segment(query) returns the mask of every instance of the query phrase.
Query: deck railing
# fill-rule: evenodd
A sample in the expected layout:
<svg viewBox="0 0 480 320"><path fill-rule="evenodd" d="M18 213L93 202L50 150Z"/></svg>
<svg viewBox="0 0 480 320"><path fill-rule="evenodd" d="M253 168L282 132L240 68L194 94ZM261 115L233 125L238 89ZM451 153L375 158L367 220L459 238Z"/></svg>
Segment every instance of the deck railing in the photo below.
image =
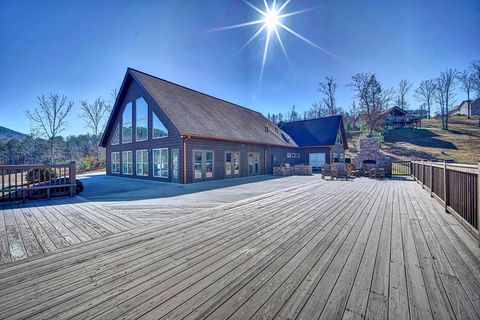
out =
<svg viewBox="0 0 480 320"><path fill-rule="evenodd" d="M405 176L410 176L412 173L412 162L410 161L396 161L392 162L392 175Z"/></svg>
<svg viewBox="0 0 480 320"><path fill-rule="evenodd" d="M66 164L48 165L0 165L0 202L52 197L68 195L73 196L76 194L76 165L74 161Z"/></svg>
<svg viewBox="0 0 480 320"><path fill-rule="evenodd" d="M474 165L458 164L440 162L412 161L412 176L439 201L444 205L445 211L452 214L474 235L480 239L479 229L480 225L480 161L478 166Z"/></svg>

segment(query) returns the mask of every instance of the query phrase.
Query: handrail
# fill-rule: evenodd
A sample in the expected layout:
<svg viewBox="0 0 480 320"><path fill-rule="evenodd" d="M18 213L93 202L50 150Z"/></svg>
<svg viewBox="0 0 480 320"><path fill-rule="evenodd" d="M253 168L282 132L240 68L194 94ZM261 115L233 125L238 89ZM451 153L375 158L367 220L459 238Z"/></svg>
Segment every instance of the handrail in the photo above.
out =
<svg viewBox="0 0 480 320"><path fill-rule="evenodd" d="M475 236L480 240L480 162L476 165L426 161L412 161L412 175L425 189L429 190L431 196L435 198L444 205L445 211L451 214L456 218Z"/></svg>
<svg viewBox="0 0 480 320"><path fill-rule="evenodd" d="M33 165L0 165L0 202L23 200L37 198L49 198L53 196L69 195L73 197L76 193L76 162L72 162L64 164L44 165L43 164Z"/></svg>

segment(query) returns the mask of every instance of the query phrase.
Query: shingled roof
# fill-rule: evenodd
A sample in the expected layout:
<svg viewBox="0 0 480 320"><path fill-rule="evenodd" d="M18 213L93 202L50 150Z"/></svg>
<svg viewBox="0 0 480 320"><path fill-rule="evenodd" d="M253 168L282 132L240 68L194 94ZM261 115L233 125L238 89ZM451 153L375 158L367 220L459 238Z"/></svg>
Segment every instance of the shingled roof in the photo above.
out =
<svg viewBox="0 0 480 320"><path fill-rule="evenodd" d="M345 148L348 147L343 124L343 119L341 115L336 116L332 116L314 119L313 119L282 123L279 124L280 128L288 134L301 147L307 147L328 146L335 145L337 134L340 130L343 140Z"/></svg>
<svg viewBox="0 0 480 320"><path fill-rule="evenodd" d="M255 111L220 99L156 77L128 67L126 79L130 76L137 81L139 85L145 89L169 118L182 135L200 136L200 137L262 144L297 147L295 143L285 132L286 139L282 137L282 131L275 129L276 125L272 123L260 113ZM112 117L110 118L105 135L102 139L102 145L106 145L108 133L111 129ZM264 127L269 126L268 133ZM114 109L120 107L115 105ZM119 101L121 96L119 93Z"/></svg>

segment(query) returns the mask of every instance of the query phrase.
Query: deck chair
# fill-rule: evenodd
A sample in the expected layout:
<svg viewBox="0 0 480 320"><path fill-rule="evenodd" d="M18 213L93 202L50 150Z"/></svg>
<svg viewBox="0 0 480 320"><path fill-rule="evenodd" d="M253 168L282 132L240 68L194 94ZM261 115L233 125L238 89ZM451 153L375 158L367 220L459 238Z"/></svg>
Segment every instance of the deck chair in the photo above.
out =
<svg viewBox="0 0 480 320"><path fill-rule="evenodd" d="M375 178L380 178L384 179L385 177L385 165L381 163L380 163L376 165L375 172Z"/></svg>
<svg viewBox="0 0 480 320"><path fill-rule="evenodd" d="M322 179L326 179L327 175L328 177L329 175L330 179L333 179L333 173L329 164L323 164L321 168Z"/></svg>
<svg viewBox="0 0 480 320"><path fill-rule="evenodd" d="M336 169L335 178L345 178L346 181L348 178L347 168L345 163L337 163L336 165Z"/></svg>

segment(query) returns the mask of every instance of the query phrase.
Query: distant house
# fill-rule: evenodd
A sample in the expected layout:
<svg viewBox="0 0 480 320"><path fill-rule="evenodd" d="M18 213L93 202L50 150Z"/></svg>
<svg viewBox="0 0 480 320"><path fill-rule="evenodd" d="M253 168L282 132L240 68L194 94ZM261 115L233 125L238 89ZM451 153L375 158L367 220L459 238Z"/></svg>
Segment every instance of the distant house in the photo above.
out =
<svg viewBox="0 0 480 320"><path fill-rule="evenodd" d="M410 128L417 128L420 124L421 118L409 113L403 109L395 106L383 113L384 124L384 128L387 129Z"/></svg>
<svg viewBox="0 0 480 320"><path fill-rule="evenodd" d="M128 68L100 144L107 149L107 174L144 179L153 179L170 182L187 183L202 181L272 173L274 166L285 164L295 165L309 162L309 151L298 145L290 135L258 112L179 85L133 69ZM318 162L330 162L329 145L319 145L318 148L325 148L325 157ZM337 136L338 128L334 129L327 128L323 130L334 130L333 136ZM342 139L345 139L342 123Z"/></svg>
<svg viewBox="0 0 480 320"><path fill-rule="evenodd" d="M343 119L341 115L327 117L307 120L283 123L279 123L279 127L289 135L297 144L301 148L300 153L302 158L307 159L309 164L316 168L320 167L323 163L340 162L344 162L345 156L345 150L349 148L345 133Z"/></svg>
<svg viewBox="0 0 480 320"><path fill-rule="evenodd" d="M467 116L468 114L468 101L464 100L457 106L450 111L451 116L452 115L460 115ZM470 106L471 116L480 116L480 98L476 98L478 99L470 100Z"/></svg>

